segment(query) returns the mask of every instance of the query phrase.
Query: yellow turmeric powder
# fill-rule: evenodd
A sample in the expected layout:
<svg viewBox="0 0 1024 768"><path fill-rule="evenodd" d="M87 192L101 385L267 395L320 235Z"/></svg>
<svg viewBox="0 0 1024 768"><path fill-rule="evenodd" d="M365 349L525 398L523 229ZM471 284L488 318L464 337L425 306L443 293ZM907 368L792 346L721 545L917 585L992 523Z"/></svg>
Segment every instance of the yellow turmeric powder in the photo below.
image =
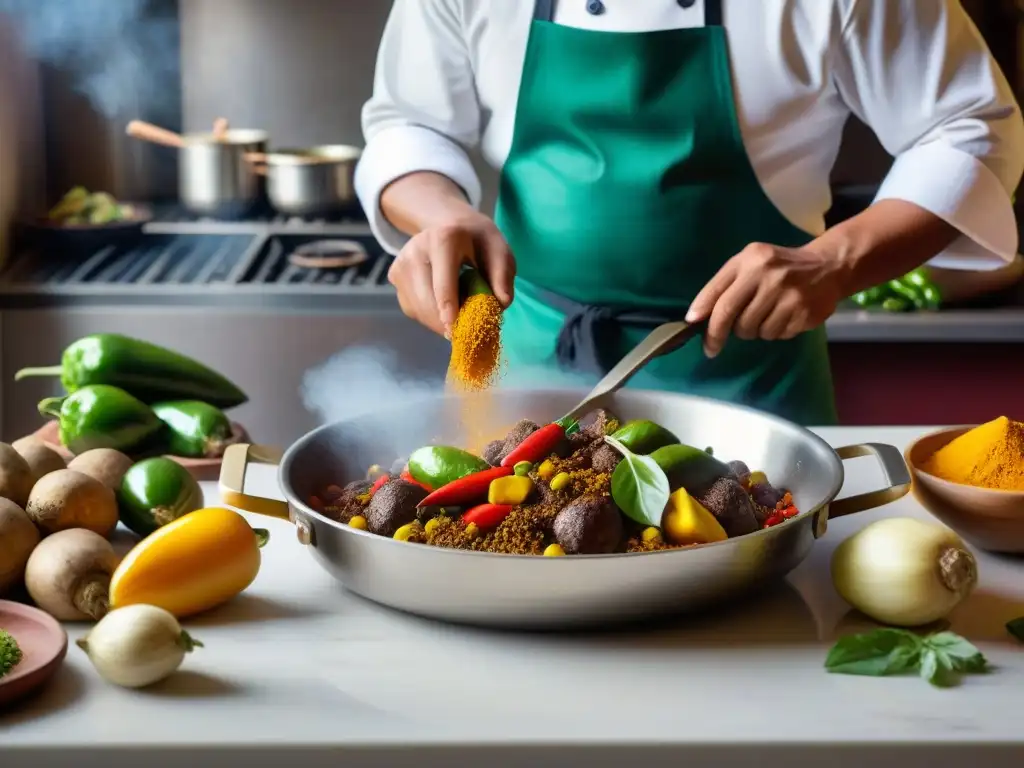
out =
<svg viewBox="0 0 1024 768"><path fill-rule="evenodd" d="M453 380L469 391L485 389L494 383L499 367L501 348L501 334L502 306L493 295L479 294L468 297L460 309L452 328L451 335L452 350L448 374L449 380Z"/></svg>
<svg viewBox="0 0 1024 768"><path fill-rule="evenodd" d="M923 468L927 472L947 481L984 488L1015 491L1024 491L1024 423L1014 421L1003 416L968 431L953 440L930 457Z"/></svg>

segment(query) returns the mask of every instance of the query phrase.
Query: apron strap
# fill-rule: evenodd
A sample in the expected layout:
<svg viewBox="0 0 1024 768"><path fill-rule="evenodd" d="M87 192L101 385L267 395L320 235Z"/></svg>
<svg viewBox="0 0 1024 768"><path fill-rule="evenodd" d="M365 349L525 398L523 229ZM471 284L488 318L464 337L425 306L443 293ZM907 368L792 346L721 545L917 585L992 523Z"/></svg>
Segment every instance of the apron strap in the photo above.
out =
<svg viewBox="0 0 1024 768"><path fill-rule="evenodd" d="M705 26L709 27L716 26L722 26L722 0L705 0ZM554 20L555 0L535 0L534 14L533 19L537 21L545 21L550 22Z"/></svg>
<svg viewBox="0 0 1024 768"><path fill-rule="evenodd" d="M604 375L621 359L615 351L621 328L626 326L651 330L664 323L682 320L686 311L686 306L676 310L633 310L583 304L532 284L532 289L537 293L538 299L566 316L556 341L555 358L560 368L566 371Z"/></svg>

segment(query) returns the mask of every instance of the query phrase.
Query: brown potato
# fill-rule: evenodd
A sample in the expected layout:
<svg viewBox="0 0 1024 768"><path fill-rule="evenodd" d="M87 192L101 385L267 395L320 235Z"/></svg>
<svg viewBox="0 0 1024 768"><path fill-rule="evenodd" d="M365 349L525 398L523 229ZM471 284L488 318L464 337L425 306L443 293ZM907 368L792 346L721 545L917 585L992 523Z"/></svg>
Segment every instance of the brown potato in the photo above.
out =
<svg viewBox="0 0 1024 768"><path fill-rule="evenodd" d="M83 473L99 481L116 493L120 487L124 475L133 464L132 459L117 450L106 448L99 448L84 452L70 461L68 465L68 469Z"/></svg>
<svg viewBox="0 0 1024 768"><path fill-rule="evenodd" d="M66 463L63 457L51 448L40 438L33 436L29 436L15 441L12 446L25 460L32 471L33 484L45 475L51 472L66 468Z"/></svg>
<svg viewBox="0 0 1024 768"><path fill-rule="evenodd" d="M70 469L65 469L45 475L32 489L26 508L28 515L45 535L72 528L83 528L107 537L118 523L118 508L114 492L97 479Z"/></svg>
<svg viewBox="0 0 1024 768"><path fill-rule="evenodd" d="M34 483L33 471L28 463L12 446L5 443L0 443L0 497L6 498L24 508Z"/></svg>

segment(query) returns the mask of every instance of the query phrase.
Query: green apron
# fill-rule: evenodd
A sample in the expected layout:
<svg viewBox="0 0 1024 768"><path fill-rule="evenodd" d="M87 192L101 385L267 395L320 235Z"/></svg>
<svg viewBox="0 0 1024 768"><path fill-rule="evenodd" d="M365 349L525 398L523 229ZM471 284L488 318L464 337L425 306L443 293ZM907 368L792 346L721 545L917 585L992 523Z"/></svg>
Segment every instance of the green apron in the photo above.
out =
<svg viewBox="0 0 1024 768"><path fill-rule="evenodd" d="M503 340L507 384L587 386L608 370L658 323L681 318L698 292L726 261L753 241L793 247L806 244L812 237L789 222L765 195L746 154L734 105L726 34L721 22L721 0L705 0L706 27L635 33L596 32L553 24L553 0L538 0L527 46L510 153L503 167L496 219L517 260L516 298L505 314ZM631 387L692 393L753 406L810 426L837 422L824 328L785 341L745 341L731 337L718 357L707 360L698 341L653 361L629 383ZM599 0L574 0L600 13Z"/></svg>

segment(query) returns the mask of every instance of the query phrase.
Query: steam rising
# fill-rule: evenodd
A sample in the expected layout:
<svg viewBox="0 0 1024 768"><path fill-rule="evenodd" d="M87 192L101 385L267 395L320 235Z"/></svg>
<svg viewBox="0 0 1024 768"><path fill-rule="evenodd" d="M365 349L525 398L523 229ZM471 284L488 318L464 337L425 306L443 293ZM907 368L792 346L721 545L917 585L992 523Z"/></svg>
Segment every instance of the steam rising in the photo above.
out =
<svg viewBox="0 0 1024 768"><path fill-rule="evenodd" d="M407 404L421 398L428 398L442 392L444 384L442 377L415 377L401 372L397 352L389 347L356 346L347 348L337 353L320 366L305 372L301 388L301 396L306 409L318 416L321 423L340 421L384 410L396 404Z"/></svg>
<svg viewBox="0 0 1024 768"><path fill-rule="evenodd" d="M43 63L68 73L77 92L89 99L95 109L109 118L160 112L177 89L168 86L179 80L178 19L171 8L143 0L0 0L0 12L13 19L29 52Z"/></svg>

